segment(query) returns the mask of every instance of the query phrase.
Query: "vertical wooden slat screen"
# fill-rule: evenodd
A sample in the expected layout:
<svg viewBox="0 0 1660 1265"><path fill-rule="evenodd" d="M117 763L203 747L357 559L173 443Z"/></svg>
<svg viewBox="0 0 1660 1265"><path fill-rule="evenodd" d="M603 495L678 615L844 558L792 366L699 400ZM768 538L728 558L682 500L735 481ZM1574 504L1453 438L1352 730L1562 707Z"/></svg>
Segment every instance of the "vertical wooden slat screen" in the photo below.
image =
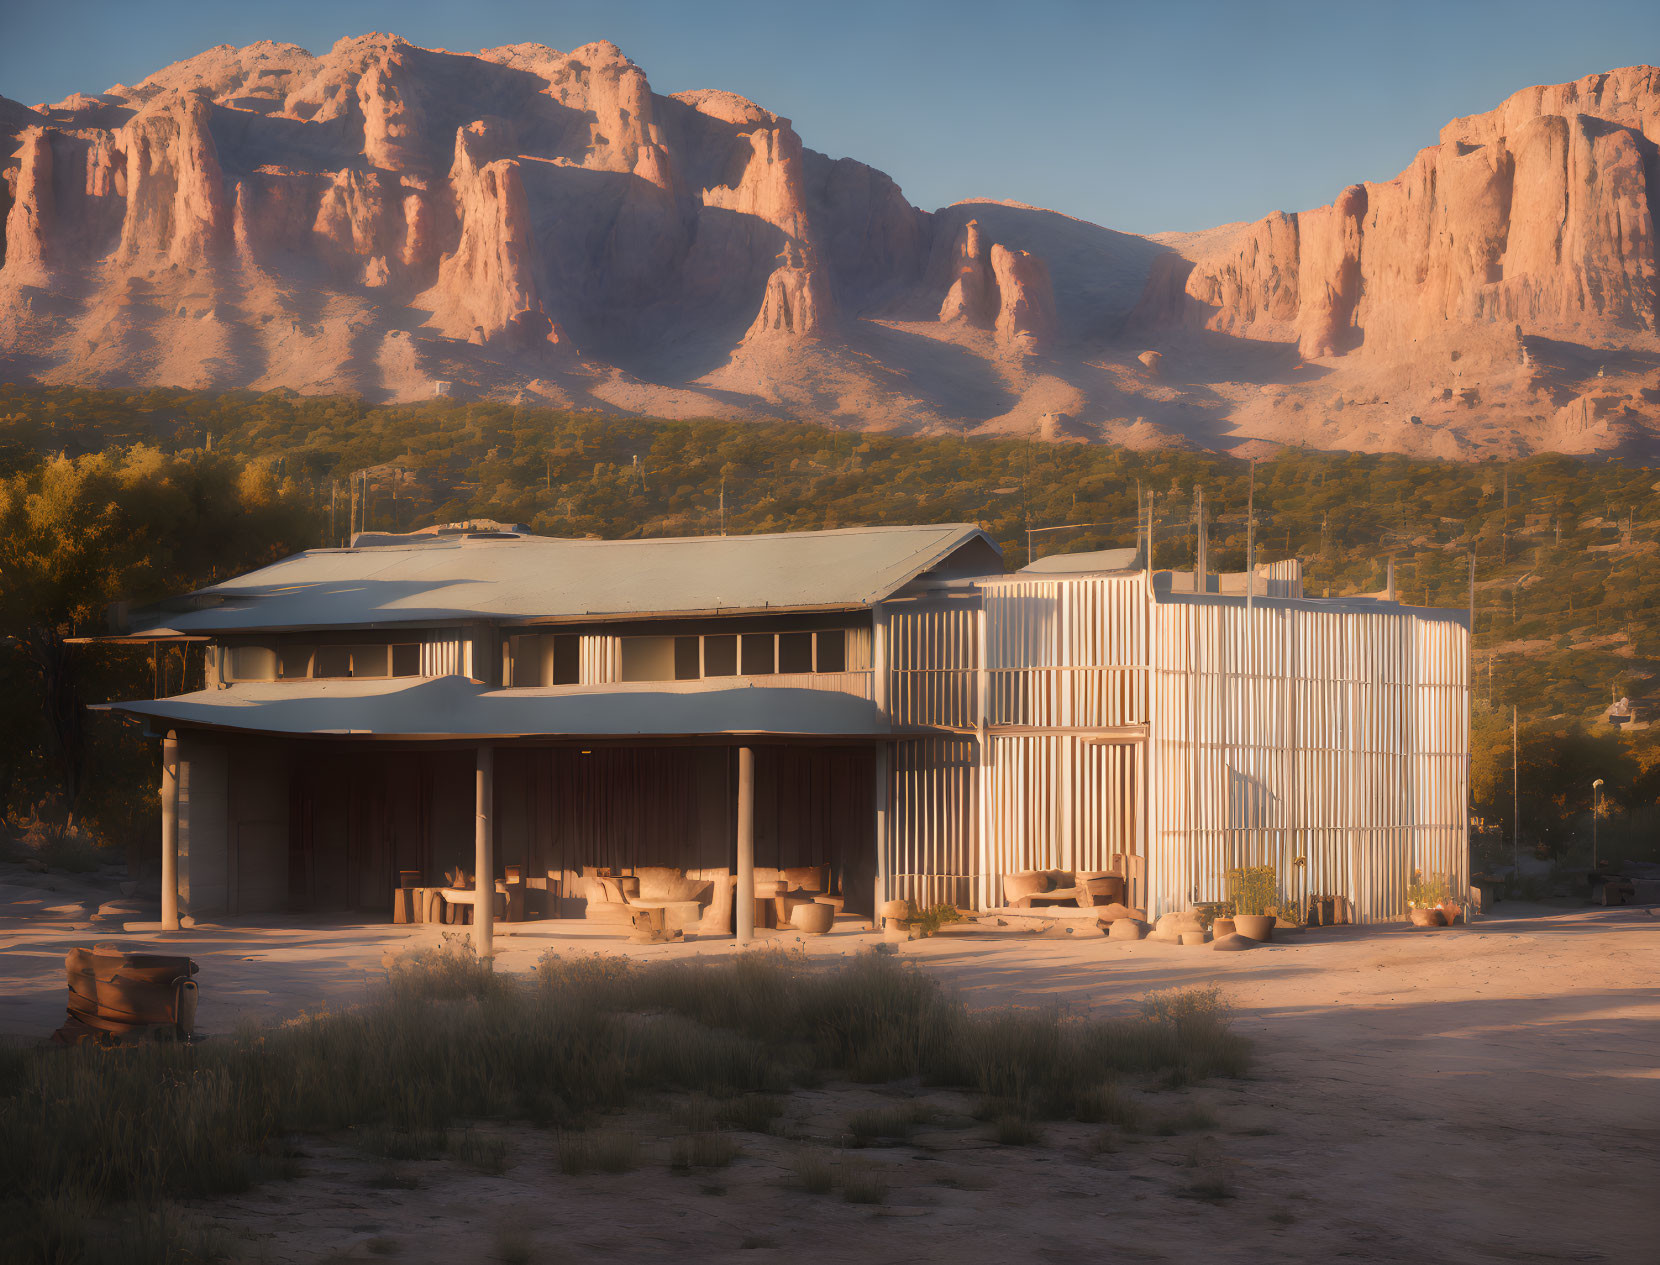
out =
<svg viewBox="0 0 1660 1265"><path fill-rule="evenodd" d="M1154 789L1158 865L1152 905L1161 911L1225 898L1225 872L1240 865L1275 865L1285 896L1298 902L1311 894L1344 895L1361 922L1401 917L1413 869L1444 874L1455 892L1467 889L1467 632L1457 620L1426 612L1322 610L1303 604L1258 602L1251 611L1237 603L1158 602L1152 615L1157 651L1151 733L1160 774Z"/></svg>
<svg viewBox="0 0 1660 1265"><path fill-rule="evenodd" d="M1301 567L1289 562L1268 567L1262 595L1249 607L1237 596L1154 598L1144 576L1006 577L980 583L980 614L960 598L889 602L886 606L889 716L897 730L926 726L956 733L901 740L891 767L894 806L886 848L896 894L990 907L1001 903L1000 875L1033 868L1105 869L1120 852L1145 857L1151 914L1226 897L1226 871L1246 864L1274 865L1288 900L1326 893L1345 896L1361 922L1401 917L1413 870L1446 875L1455 893L1468 885L1468 631L1446 612L1341 606L1301 600Z"/></svg>

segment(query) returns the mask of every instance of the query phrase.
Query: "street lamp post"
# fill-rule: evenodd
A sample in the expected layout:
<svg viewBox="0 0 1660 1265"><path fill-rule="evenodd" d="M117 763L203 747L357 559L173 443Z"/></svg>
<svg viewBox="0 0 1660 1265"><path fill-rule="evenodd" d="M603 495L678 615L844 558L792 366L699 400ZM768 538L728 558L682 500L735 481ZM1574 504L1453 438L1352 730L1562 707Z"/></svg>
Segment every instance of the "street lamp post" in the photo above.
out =
<svg viewBox="0 0 1660 1265"><path fill-rule="evenodd" d="M1593 872L1597 870L1597 828L1598 806L1598 791L1604 784L1604 780L1599 778L1592 783L1593 797L1593 837L1592 864L1591 868Z"/></svg>

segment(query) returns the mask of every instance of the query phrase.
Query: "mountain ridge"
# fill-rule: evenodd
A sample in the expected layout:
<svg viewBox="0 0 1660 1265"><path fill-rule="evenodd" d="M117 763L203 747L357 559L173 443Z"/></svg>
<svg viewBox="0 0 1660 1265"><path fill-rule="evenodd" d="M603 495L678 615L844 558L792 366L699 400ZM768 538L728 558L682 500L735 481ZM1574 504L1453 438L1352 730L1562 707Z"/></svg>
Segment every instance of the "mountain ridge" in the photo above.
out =
<svg viewBox="0 0 1660 1265"><path fill-rule="evenodd" d="M322 56L280 42L217 46L129 85L31 108L1 98L0 372L17 381L354 392L381 401L448 393L661 416L790 417L856 427L1258 451L1288 444L1466 458L1541 450L1610 454L1650 451L1660 433L1660 338L1653 258L1660 72L1640 66L1517 92L1491 112L1455 120L1393 180L1352 185L1327 206L1194 233L1135 236L1013 200L966 200L931 212L912 206L886 172L807 148L789 120L719 88L656 95L640 68L608 41L563 52L533 42L457 54L377 33L344 39Z"/></svg>

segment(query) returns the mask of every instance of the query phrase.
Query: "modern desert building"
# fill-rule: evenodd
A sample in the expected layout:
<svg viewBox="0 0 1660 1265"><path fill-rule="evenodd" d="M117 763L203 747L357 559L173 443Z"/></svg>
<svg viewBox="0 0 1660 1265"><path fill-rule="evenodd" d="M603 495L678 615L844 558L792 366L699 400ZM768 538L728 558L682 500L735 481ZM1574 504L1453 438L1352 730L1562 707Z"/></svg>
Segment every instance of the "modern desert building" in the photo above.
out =
<svg viewBox="0 0 1660 1265"><path fill-rule="evenodd" d="M1468 631L1466 615L1367 598L1306 598L1296 562L1273 563L1246 577L1150 570L1143 549L1063 555L1008 574L997 546L973 525L927 525L744 536L614 541L551 539L503 529L357 537L350 548L314 550L125 618L119 639L203 643L205 689L178 696L113 704L164 741L163 856L168 917L332 909L386 915L400 873L432 875L453 864L547 876L551 913L569 913L573 876L659 865L731 875L742 911L750 867L827 866L851 911L898 897L984 909L1003 905L1002 875L1034 869L1111 870L1131 876L1130 898L1153 915L1223 898L1224 873L1241 864L1274 864L1288 896L1342 895L1359 921L1401 917L1413 871L1445 875L1454 891L1468 883Z"/></svg>

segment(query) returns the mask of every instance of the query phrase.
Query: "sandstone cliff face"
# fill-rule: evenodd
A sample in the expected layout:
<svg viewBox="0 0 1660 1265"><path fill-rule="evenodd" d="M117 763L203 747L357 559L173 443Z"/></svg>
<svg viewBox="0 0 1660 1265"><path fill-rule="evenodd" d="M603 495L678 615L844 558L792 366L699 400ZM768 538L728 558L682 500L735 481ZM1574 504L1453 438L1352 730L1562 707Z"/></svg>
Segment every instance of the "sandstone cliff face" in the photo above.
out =
<svg viewBox="0 0 1660 1265"><path fill-rule="evenodd" d="M126 207L116 259L129 266L177 265L189 268L211 266L228 243L228 220L223 179L216 148L208 127L210 103L193 94L164 95L142 109L121 130L112 144L125 158L124 192Z"/></svg>
<svg viewBox="0 0 1660 1265"><path fill-rule="evenodd" d="M503 125L480 121L457 132L454 161L449 174L449 189L459 230L457 245L439 264L436 285L415 299L415 306L432 308L431 325L450 336L485 343L504 333L521 314L543 313L536 280L537 270L529 206L516 160L490 157L502 144Z"/></svg>
<svg viewBox="0 0 1660 1265"><path fill-rule="evenodd" d="M1660 134L1660 71L1637 66L1567 84L1519 92L1492 113L1456 120L1443 130L1440 144L1422 151L1407 170L1389 182L1352 186L1331 205L1297 215L1275 214L1236 234L1218 249L1191 251L1181 300L1161 298L1177 278L1168 265L1152 280L1142 315L1150 322L1173 318L1246 338L1296 342L1306 359L1352 353L1399 356L1465 322L1493 322L1532 335L1607 342L1634 336L1651 341L1659 330L1653 212L1660 199L1652 153Z"/></svg>
<svg viewBox="0 0 1660 1265"><path fill-rule="evenodd" d="M31 109L0 96L0 374L39 381L360 392L378 399L420 399L441 379L467 394L682 416L798 416L843 424L1224 445L1244 440L1466 456L1543 447L1602 452L1660 430L1655 246L1660 72L1640 67L1519 93L1492 112L1455 121L1394 180L1351 186L1327 207L1163 240L1144 239L1015 202L969 201L927 213L882 172L807 148L791 121L728 91L654 94L644 72L606 41L566 51L527 43L457 55L377 33L342 40L320 56L286 43L219 46L132 84Z"/></svg>
<svg viewBox="0 0 1660 1265"><path fill-rule="evenodd" d="M42 284L48 279L50 266L49 228L56 218L53 185L54 160L48 132L42 127L30 127L23 132L18 153L19 165L12 187L11 204L5 220L4 270L7 276L26 284Z"/></svg>

